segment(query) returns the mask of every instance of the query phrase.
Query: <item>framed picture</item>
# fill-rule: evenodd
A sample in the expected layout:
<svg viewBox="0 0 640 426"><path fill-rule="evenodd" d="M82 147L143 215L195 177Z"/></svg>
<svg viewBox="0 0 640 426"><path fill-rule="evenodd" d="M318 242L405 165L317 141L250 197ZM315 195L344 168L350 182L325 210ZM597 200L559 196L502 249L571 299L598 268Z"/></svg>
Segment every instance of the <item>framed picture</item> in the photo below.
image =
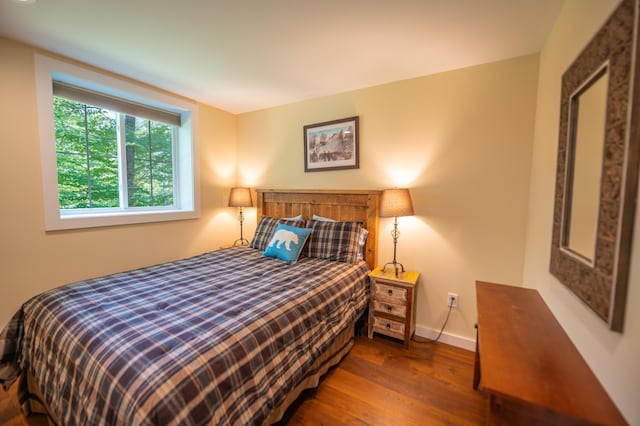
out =
<svg viewBox="0 0 640 426"><path fill-rule="evenodd" d="M304 138L305 172L311 172L344 169L355 169L359 168L358 122L359 116L313 124L304 126Z"/></svg>

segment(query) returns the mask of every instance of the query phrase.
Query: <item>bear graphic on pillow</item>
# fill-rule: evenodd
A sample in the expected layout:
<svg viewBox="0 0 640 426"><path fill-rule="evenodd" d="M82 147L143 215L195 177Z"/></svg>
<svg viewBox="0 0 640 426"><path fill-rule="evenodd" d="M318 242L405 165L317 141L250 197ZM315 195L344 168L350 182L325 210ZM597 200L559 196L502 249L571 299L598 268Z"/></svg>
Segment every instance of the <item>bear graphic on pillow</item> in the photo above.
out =
<svg viewBox="0 0 640 426"><path fill-rule="evenodd" d="M293 232L289 231L285 229L278 229L272 238L271 242L270 247L281 248L284 244L287 251L291 251L291 244L298 245L299 241L298 236Z"/></svg>

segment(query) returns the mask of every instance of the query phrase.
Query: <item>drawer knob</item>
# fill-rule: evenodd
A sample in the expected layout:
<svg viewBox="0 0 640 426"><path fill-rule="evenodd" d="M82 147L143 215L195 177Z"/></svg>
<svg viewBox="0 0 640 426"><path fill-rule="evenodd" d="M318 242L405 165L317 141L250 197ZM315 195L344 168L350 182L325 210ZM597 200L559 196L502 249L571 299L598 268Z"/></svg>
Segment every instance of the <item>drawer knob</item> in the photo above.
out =
<svg viewBox="0 0 640 426"><path fill-rule="evenodd" d="M389 289L388 291L388 295L390 296L393 295L393 290Z"/></svg>
<svg viewBox="0 0 640 426"><path fill-rule="evenodd" d="M387 312L392 312L393 309L392 306L388 305L387 306Z"/></svg>
<svg viewBox="0 0 640 426"><path fill-rule="evenodd" d="M391 328L391 324L389 323L387 323L386 326L387 329L390 329Z"/></svg>

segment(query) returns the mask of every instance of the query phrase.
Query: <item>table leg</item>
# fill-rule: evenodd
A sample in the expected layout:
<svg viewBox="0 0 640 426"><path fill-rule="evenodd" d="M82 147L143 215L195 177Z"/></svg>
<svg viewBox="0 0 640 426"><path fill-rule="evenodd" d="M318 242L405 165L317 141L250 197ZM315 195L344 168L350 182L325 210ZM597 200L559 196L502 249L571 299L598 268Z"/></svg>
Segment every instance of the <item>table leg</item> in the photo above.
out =
<svg viewBox="0 0 640 426"><path fill-rule="evenodd" d="M478 389L481 377L480 361L479 348L479 335L478 324L475 325L476 331L476 345L474 365L473 390L477 390Z"/></svg>

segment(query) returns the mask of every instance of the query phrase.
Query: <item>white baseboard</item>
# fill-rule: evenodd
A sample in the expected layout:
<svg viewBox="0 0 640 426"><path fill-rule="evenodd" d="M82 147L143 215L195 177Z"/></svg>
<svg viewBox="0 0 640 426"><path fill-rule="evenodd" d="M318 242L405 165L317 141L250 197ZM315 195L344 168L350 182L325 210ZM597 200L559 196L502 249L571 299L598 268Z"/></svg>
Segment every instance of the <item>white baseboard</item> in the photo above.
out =
<svg viewBox="0 0 640 426"><path fill-rule="evenodd" d="M440 337L439 342L445 343L454 346L468 350L475 351L476 344L474 339L469 339L469 338L443 332ZM425 338L430 339L435 339L440 331L438 330L434 330L420 325L416 325L415 331L415 335Z"/></svg>

